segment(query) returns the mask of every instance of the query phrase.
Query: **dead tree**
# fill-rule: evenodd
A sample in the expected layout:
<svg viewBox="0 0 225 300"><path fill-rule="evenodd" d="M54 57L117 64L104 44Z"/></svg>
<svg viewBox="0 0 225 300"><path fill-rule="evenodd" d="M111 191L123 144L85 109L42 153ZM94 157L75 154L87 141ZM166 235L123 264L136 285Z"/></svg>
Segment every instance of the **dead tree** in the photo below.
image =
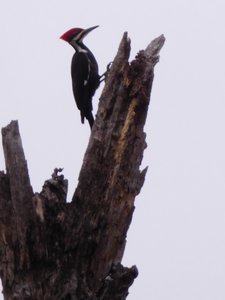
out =
<svg viewBox="0 0 225 300"><path fill-rule="evenodd" d="M140 51L132 62L128 62L130 51L130 41L125 33L120 44L119 49L106 80L104 89L101 96L96 119L85 155L79 177L79 182L71 202L66 202L67 190L67 181L61 173L61 169L55 169L51 179L45 181L42 191L38 193L34 193L30 182L27 165L23 150L17 121L13 121L6 127L2 129L2 133L6 170L0 172L0 274L2 281L4 298L8 300L14 299L75 300L119 300L126 299L128 290L138 273L136 266L129 268L121 266L121 261L125 247L127 231L131 222L134 209L134 200L143 185L147 168L141 171L140 166L146 144L143 129L147 115L153 78L154 65L159 61L159 52L163 45L165 40L163 36L157 38L150 43L146 50Z"/></svg>

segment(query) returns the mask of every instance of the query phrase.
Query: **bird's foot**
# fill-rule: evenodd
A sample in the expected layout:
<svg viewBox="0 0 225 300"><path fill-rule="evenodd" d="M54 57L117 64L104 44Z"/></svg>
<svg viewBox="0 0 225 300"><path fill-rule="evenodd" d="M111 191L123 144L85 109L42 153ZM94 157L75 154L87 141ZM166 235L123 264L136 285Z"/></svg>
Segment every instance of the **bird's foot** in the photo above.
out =
<svg viewBox="0 0 225 300"><path fill-rule="evenodd" d="M100 83L104 81L106 81L106 80L108 76L108 74L110 70L111 66L113 62L112 62L108 63L108 64L106 68L106 70L100 77Z"/></svg>

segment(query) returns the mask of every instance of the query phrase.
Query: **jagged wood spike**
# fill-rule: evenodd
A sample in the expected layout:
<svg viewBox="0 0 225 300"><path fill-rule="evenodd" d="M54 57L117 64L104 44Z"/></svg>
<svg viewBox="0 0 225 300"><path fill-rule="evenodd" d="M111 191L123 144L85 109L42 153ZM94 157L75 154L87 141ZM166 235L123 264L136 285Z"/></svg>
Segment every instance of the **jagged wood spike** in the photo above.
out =
<svg viewBox="0 0 225 300"><path fill-rule="evenodd" d="M71 203L65 203L68 182L61 173L62 169L55 168L51 179L45 181L41 192L33 194L18 128L18 123L14 121L2 130L4 151L6 164L6 174L0 171L0 274L3 284L3 292L5 299L48 299L125 300L128 294L128 290L138 273L136 266L128 268L122 266L121 262L125 248L127 231L131 222L134 209L134 201L144 182L147 168L140 170L144 150L146 146L144 128L149 104L155 65L159 59L159 52L163 45L165 39L162 35L156 39L144 50L139 52L135 59L130 63L129 59L130 51L130 41L126 32L123 37L109 73L107 75L105 86L100 99L97 115L90 138L79 177L79 181Z"/></svg>

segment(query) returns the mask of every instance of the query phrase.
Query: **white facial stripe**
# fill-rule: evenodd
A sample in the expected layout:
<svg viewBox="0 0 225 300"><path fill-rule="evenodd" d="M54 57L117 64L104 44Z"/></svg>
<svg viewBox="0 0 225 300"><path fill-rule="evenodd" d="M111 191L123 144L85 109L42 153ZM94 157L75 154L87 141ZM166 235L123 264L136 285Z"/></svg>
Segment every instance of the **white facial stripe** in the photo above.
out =
<svg viewBox="0 0 225 300"><path fill-rule="evenodd" d="M82 30L79 34L74 37L74 40L79 41L81 36L82 36L83 31ZM82 40L82 39L81 38L81 40Z"/></svg>
<svg viewBox="0 0 225 300"><path fill-rule="evenodd" d="M85 49L84 49L78 44L76 39L75 38L71 40L70 44L75 47L76 51L85 53L89 52Z"/></svg>

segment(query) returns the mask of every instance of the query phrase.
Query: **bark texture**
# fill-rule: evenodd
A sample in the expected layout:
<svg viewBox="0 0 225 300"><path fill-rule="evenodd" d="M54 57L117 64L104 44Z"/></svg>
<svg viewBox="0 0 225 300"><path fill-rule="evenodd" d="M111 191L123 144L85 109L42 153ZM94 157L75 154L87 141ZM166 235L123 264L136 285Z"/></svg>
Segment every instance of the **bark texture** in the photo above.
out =
<svg viewBox="0 0 225 300"><path fill-rule="evenodd" d="M51 178L45 182L41 193L34 193L30 183L27 165L23 150L17 121L13 121L6 127L2 129L3 144L6 166L6 172L0 172L0 274L2 281L4 298L8 300L15 299L21 300L25 299L96 300L122 300L127 298L129 288L138 274L137 267L126 268L122 266L121 262L125 248L127 231L131 222L134 209L134 200L143 185L147 168L140 170L144 150L146 146L145 135L143 129L147 115L153 78L154 65L159 61L159 52L166 40L161 36L151 42L146 50L140 51L133 62L128 62L130 51L130 41L125 33L120 44L119 49L106 80L104 89L100 99L98 111L80 172L78 185L71 202L66 203L67 189L67 181L61 173L62 169L55 169Z"/></svg>

